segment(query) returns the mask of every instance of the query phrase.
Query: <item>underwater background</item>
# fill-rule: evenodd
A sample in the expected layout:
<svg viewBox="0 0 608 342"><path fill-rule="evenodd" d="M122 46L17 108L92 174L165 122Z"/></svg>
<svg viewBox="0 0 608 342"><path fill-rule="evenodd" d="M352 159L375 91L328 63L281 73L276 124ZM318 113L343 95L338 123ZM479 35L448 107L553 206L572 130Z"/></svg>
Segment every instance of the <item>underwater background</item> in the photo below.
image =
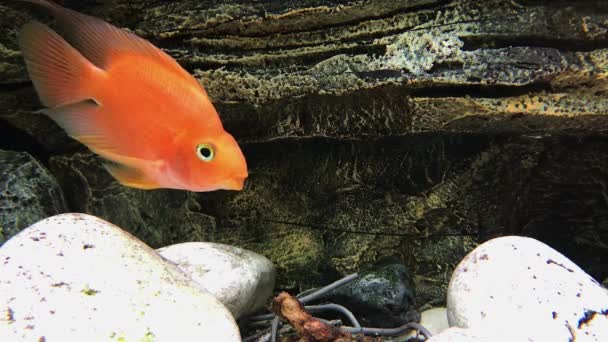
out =
<svg viewBox="0 0 608 342"><path fill-rule="evenodd" d="M398 258L412 273L418 306L442 304L450 276L457 263L477 244L497 236L514 234L533 237L560 251L599 281L608 278L608 142L607 138L608 9L604 1L385 1L377 0L239 1L63 1L64 5L130 29L170 54L205 86L227 130L236 137L247 159L250 174L244 190L197 193L174 190L139 190L121 186L104 170L100 159L36 110L42 108L27 74L17 43L18 28L39 14L28 6L0 3L0 240L0 244L28 225L62 211L90 213L122 227L154 248L189 241L214 241L246 248L268 257L277 268L277 288L297 291L320 285L388 258Z"/></svg>

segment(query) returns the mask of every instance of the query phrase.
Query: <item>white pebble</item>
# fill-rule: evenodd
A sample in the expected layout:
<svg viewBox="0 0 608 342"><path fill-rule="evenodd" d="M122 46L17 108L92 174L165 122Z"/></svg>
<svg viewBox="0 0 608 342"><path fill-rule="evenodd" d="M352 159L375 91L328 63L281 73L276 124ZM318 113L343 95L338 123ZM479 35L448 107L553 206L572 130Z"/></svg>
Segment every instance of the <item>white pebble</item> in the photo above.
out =
<svg viewBox="0 0 608 342"><path fill-rule="evenodd" d="M205 242L188 242L165 247L157 250L160 255L174 263L194 280L223 303L237 319L269 306L275 283L275 269L272 263L262 255L236 247L222 244Z"/></svg>
<svg viewBox="0 0 608 342"><path fill-rule="evenodd" d="M479 246L465 257L457 267L449 284L447 300L448 318L451 327L471 328L481 331L492 332L493 336L504 338L508 336L517 340L566 342L571 341L608 341L608 295L597 282L566 257L539 241L529 238L514 236L492 239Z"/></svg>
<svg viewBox="0 0 608 342"><path fill-rule="evenodd" d="M202 289L179 269L163 259L153 250L116 226L92 216L81 214L62 214L41 221L29 227L5 243L0 249L0 261L2 268L0 275L0 334L2 341L153 341L240 341L239 331L231 314L219 301Z"/></svg>

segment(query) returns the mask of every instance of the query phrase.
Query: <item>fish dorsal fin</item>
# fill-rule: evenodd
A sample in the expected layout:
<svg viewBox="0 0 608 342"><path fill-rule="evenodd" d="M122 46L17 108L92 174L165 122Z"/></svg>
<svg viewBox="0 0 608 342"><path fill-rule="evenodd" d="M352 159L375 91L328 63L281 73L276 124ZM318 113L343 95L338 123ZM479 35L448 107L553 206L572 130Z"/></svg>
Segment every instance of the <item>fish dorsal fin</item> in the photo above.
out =
<svg viewBox="0 0 608 342"><path fill-rule="evenodd" d="M190 74L183 69L173 58L146 40L132 33L114 26L100 19L77 12L46 0L19 0L36 4L48 9L56 18L64 34L64 38L81 53L94 64L101 68L106 68L112 55L124 53L146 56L160 63L178 75L191 78Z"/></svg>

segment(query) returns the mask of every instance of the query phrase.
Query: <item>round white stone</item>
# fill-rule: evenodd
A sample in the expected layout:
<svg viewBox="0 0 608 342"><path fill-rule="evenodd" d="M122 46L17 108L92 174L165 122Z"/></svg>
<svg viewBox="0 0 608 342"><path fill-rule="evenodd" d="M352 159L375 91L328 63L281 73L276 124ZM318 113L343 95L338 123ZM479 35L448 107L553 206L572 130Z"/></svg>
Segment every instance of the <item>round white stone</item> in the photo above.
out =
<svg viewBox="0 0 608 342"><path fill-rule="evenodd" d="M426 310L421 313L420 325L427 329L434 337L449 328L447 317L447 309L444 307L438 307ZM411 330L406 336L407 340L413 338L417 335L417 331Z"/></svg>
<svg viewBox="0 0 608 342"><path fill-rule="evenodd" d="M0 336L3 341L240 341L239 331L231 314L219 301L202 289L179 269L163 259L153 250L116 226L92 216L80 214L62 214L41 221L29 227L5 243L0 249L0 262L2 269L0 276Z"/></svg>
<svg viewBox="0 0 608 342"><path fill-rule="evenodd" d="M465 329L456 327L452 327L445 330L438 334L431 337L428 342L507 342L508 340L504 339L499 336L495 336L491 337L487 336L482 333L469 329ZM512 340L508 342L517 341L518 340Z"/></svg>
<svg viewBox="0 0 608 342"><path fill-rule="evenodd" d="M236 247L222 244L205 242L188 242L165 247L157 250L159 254L176 265L226 306L237 319L251 313L268 306L272 295L275 282L275 269L272 263L265 257L256 253Z"/></svg>
<svg viewBox="0 0 608 342"><path fill-rule="evenodd" d="M445 330L449 328L447 317L447 309L444 307L439 307L426 310L421 313L421 317L420 324L432 333L430 334L436 335Z"/></svg>
<svg viewBox="0 0 608 342"><path fill-rule="evenodd" d="M455 270L449 285L447 298L448 320L451 327L471 328L481 331L492 332L493 336L502 338L506 337L529 341L608 341L608 295L596 281L563 255L535 239L514 236L493 239L479 246L465 257Z"/></svg>

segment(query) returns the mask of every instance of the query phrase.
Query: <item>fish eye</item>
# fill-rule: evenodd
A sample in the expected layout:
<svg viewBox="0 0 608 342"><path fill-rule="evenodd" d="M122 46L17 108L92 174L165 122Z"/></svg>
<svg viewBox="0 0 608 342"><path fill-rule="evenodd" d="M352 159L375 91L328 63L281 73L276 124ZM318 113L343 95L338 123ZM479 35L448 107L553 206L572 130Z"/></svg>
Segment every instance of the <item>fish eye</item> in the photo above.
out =
<svg viewBox="0 0 608 342"><path fill-rule="evenodd" d="M209 144L204 143L202 144L198 144L196 148L196 152L199 159L203 161L208 162L212 161L214 157L214 151L213 146Z"/></svg>

